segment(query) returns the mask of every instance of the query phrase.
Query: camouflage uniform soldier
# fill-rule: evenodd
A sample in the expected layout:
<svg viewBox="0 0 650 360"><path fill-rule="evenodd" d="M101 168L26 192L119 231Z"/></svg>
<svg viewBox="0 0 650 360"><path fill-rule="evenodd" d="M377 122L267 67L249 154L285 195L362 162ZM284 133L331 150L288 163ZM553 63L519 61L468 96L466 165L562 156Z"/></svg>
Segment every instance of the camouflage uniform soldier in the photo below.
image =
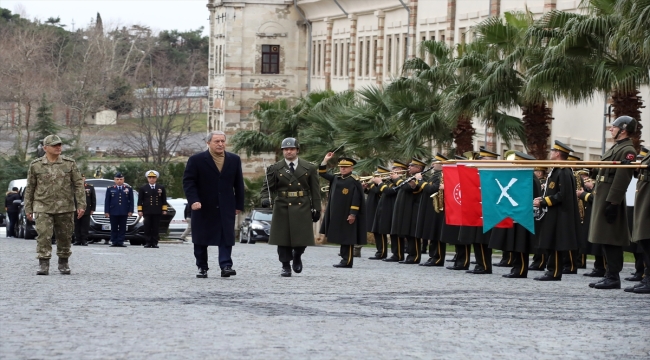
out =
<svg viewBox="0 0 650 360"><path fill-rule="evenodd" d="M86 206L84 186L82 178L74 160L61 155L61 139L55 135L49 135L43 141L44 156L33 161L29 168L25 193L25 209L26 215L29 220L35 219L37 234L37 251L40 267L36 275L48 275L52 248L51 240L54 229L57 239L57 253L59 260L59 269L62 274L70 274L68 259L71 254L71 237L74 230L75 194L77 199L77 218L83 216Z"/></svg>

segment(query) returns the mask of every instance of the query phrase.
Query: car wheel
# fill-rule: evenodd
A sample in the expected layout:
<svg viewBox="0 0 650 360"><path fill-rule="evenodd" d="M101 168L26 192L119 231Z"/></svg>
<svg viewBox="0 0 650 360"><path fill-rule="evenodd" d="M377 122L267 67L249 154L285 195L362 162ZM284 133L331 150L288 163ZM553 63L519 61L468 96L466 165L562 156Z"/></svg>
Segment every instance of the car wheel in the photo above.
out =
<svg viewBox="0 0 650 360"><path fill-rule="evenodd" d="M19 224L17 233L16 233L18 238L24 238L25 236L24 227Z"/></svg>
<svg viewBox="0 0 650 360"><path fill-rule="evenodd" d="M242 243L247 243L248 241L249 240L244 238L244 233L240 228L239 237L239 242Z"/></svg>
<svg viewBox="0 0 650 360"><path fill-rule="evenodd" d="M252 233L248 232L248 243L251 244L255 244L256 241L251 239L251 234Z"/></svg>

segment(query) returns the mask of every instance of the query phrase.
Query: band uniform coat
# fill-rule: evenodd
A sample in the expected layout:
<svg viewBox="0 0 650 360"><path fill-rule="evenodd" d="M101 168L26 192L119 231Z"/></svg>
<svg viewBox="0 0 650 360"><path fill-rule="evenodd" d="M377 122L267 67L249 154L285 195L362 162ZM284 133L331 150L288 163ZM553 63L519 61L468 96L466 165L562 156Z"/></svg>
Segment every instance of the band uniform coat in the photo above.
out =
<svg viewBox="0 0 650 360"><path fill-rule="evenodd" d="M620 246L629 246L631 237L628 226L626 196L626 192L634 172L634 168L601 168L598 173L593 193L594 197L589 234L589 242L597 244L606 244ZM627 138L616 142L602 157L602 161L621 161L625 160L633 161L637 158L631 139ZM612 223L607 223L605 212L608 203L615 204L617 212L616 220Z"/></svg>
<svg viewBox="0 0 650 360"><path fill-rule="evenodd" d="M363 245L367 244L367 240L365 214L366 209L363 197L363 189L359 181L351 175L344 177L327 173L325 165L319 168L319 175L330 182L328 202L323 218L321 226L320 233L325 234L328 242L344 245ZM351 225L347 220L349 215L355 215L355 220Z"/></svg>
<svg viewBox="0 0 650 360"><path fill-rule="evenodd" d="M321 209L321 202L320 189L316 166L304 160L299 158L293 174L291 172L284 159L272 165L268 169L260 194L261 199L266 199L270 196L273 200L273 209L270 238L268 243L272 245L296 247L315 245L311 209Z"/></svg>
<svg viewBox="0 0 650 360"><path fill-rule="evenodd" d="M372 230L373 233L386 234L390 234L394 207L397 196L399 190L395 190L394 187L402 183L403 179L394 179L396 180L389 179L389 180L379 185L380 198L375 215Z"/></svg>
<svg viewBox="0 0 650 360"><path fill-rule="evenodd" d="M201 210L192 210L191 217L192 239L193 244L213 246L233 246L235 242L235 230L236 210L244 211L244 186L241 163L241 159L238 155L225 151L224 163L221 171L219 171L209 151L209 150L191 156L188 160L183 177L183 187L189 205L201 202Z"/></svg>
<svg viewBox="0 0 650 360"><path fill-rule="evenodd" d="M443 212L439 213L435 212L431 195L435 194L439 189L442 172L441 170L435 170L430 179L420 185L421 193L421 197L417 214L417 223L415 237L427 240L437 240L440 238L442 223L445 221Z"/></svg>
<svg viewBox="0 0 650 360"><path fill-rule="evenodd" d="M579 221L579 215L577 207L576 183L574 175L570 168L553 168L547 179L544 193L541 202L541 207L548 209L541 221L538 237L539 243L539 249L548 250L566 251L571 250L578 250Z"/></svg>
<svg viewBox="0 0 650 360"><path fill-rule="evenodd" d="M381 196L380 188L383 184L382 182L378 185L373 183L365 189L366 197L366 213L365 217L366 221L366 232L373 232L373 228L374 220L375 216Z"/></svg>

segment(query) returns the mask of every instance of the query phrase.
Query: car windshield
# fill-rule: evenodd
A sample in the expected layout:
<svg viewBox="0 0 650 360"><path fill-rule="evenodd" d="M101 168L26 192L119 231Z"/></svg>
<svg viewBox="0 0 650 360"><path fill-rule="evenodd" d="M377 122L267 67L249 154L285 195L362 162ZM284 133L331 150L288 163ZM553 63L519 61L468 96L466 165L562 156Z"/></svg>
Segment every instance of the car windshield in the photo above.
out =
<svg viewBox="0 0 650 360"><path fill-rule="evenodd" d="M264 221L271 221L272 219L272 213L270 213L255 211L252 218L253 220Z"/></svg>
<svg viewBox="0 0 650 360"><path fill-rule="evenodd" d="M97 186L95 187L96 199L96 205L97 211L103 211L106 193L107 188L103 186ZM133 191L134 195L134 204L137 204L138 198L138 193L137 191Z"/></svg>

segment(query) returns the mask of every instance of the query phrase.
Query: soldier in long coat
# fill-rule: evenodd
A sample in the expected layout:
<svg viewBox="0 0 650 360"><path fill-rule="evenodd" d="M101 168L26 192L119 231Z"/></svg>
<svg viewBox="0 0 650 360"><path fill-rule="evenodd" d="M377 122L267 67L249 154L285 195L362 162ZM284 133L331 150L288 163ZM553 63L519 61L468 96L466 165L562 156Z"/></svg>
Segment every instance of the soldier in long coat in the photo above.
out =
<svg viewBox="0 0 650 360"><path fill-rule="evenodd" d="M425 243L430 241L429 248L429 259L419 266L444 266L444 255L446 252L446 244L441 241L442 226L445 220L444 209L438 214L435 210L431 196L439 191L440 183L442 180L442 166L439 162L449 160L438 152L434 158L432 165L434 169L432 174L428 181L425 182L421 185L422 191L416 231L416 237L422 238Z"/></svg>
<svg viewBox="0 0 650 360"><path fill-rule="evenodd" d="M166 190L164 186L157 184L159 173L154 170L150 170L145 173L148 183L139 188L139 194L137 207L138 213L144 220L144 235L146 239L144 246L146 248L158 248L161 216L166 215L168 206L167 199Z"/></svg>
<svg viewBox="0 0 650 360"><path fill-rule="evenodd" d="M387 237L380 233L373 230L375 218L381 197L381 189L385 184L380 176L385 176L390 173L390 170L382 166L378 166L373 178L371 179L372 183L368 185L363 185L366 196L366 231L373 233L377 251L373 256L368 259L373 260L381 260L387 258Z"/></svg>
<svg viewBox="0 0 650 360"><path fill-rule="evenodd" d="M373 224L373 232L377 232L383 235L384 239L390 236L391 242L391 248L392 256L382 260L388 262L398 262L403 260L405 248L405 239L395 234L391 233L391 227L395 204L399 190L397 187L404 181L399 174L407 170L407 165L399 161L394 160L391 167L392 171L388 182L380 187L381 196L375 216L375 220Z"/></svg>
<svg viewBox="0 0 650 360"><path fill-rule="evenodd" d="M565 252L578 249L579 217L577 206L576 183L574 176L570 168L552 168L547 178L543 195L534 199L533 206L541 209L546 212L541 221L539 235L539 249L549 250L549 259L547 265L547 271L543 276L534 278L540 281L560 281L562 277L563 257L569 255ZM556 140L551 152L551 160L561 161L566 160L569 153L574 151L570 147Z"/></svg>
<svg viewBox="0 0 650 360"><path fill-rule="evenodd" d="M650 153L647 152L641 161L641 165L646 165L646 168L639 169L637 176L637 182L634 212L634 227L632 235L632 241L636 242L644 251L644 257L646 264L644 276L643 280L639 284L626 288L625 291L630 292L646 294L650 294L650 200Z"/></svg>
<svg viewBox="0 0 650 360"><path fill-rule="evenodd" d="M391 229L391 233L406 239L407 246L406 251L409 255L400 263L405 264L419 264L421 261L421 242L415 235L419 205L421 197L421 190L419 187L423 179L421 173L426 164L423 160L413 158L409 166L409 171L408 176L414 176L418 174L413 180L402 186L398 193L393 214Z"/></svg>
<svg viewBox="0 0 650 360"><path fill-rule="evenodd" d="M356 161L345 157L339 158L338 163L340 173L336 175L327 173L327 162L333 157L334 153L329 151L324 158L319 168L319 175L330 182L328 202L321 226L320 233L325 234L328 242L340 244L340 251L341 261L333 266L339 268L353 268L353 245L365 245L367 242L365 214L365 205L363 197L363 189L360 183L352 173Z"/></svg>
<svg viewBox="0 0 650 360"><path fill-rule="evenodd" d="M602 244L607 267L605 278L596 283L591 283L590 287L598 289L620 289L621 285L619 274L623 266L623 247L630 245L630 233L628 228L627 211L625 196L629 184L634 173L634 168L603 168L598 172L594 194L594 200L589 233L589 242L597 244ZM636 154L632 141L629 137L635 133L637 128L637 123L634 118L627 116L621 116L615 120L609 131L616 142L602 157L602 161L620 161L624 163L635 162Z"/></svg>
<svg viewBox="0 0 650 360"><path fill-rule="evenodd" d="M512 267L510 273L501 276L507 278L526 278L528 271L528 262L529 254L535 250L537 246L537 239L536 235L532 233L518 223L514 223L513 228L493 228L489 244L489 248L501 250L505 252L509 252L512 259L510 263ZM517 151L513 151L512 156L506 156L508 160L536 160L533 156ZM532 180L533 186L533 199L541 196L541 187L538 179L535 176ZM538 231L538 222L535 222L536 234Z"/></svg>
<svg viewBox="0 0 650 360"><path fill-rule="evenodd" d="M321 196L316 166L298 157L299 149L298 141L294 138L284 138L281 147L283 151L284 159L270 166L266 171L266 176L260 195L263 207L270 207L272 198L273 211L269 244L278 246L278 252L279 260L282 264L281 276L290 278L292 268L297 274L303 270L301 257L307 246L315 246L312 221L317 222L320 217Z"/></svg>
<svg viewBox="0 0 650 360"><path fill-rule="evenodd" d="M588 177L588 175L583 177L583 190L578 190L577 193L579 199L583 201L585 208L584 218L580 228L580 235L582 242L586 242L586 247L583 256L592 255L595 257L594 266L591 272L584 273L583 276L592 277L603 277L606 272L602 247L600 244L593 244L588 241L592 210L594 197L593 192L594 180Z"/></svg>

